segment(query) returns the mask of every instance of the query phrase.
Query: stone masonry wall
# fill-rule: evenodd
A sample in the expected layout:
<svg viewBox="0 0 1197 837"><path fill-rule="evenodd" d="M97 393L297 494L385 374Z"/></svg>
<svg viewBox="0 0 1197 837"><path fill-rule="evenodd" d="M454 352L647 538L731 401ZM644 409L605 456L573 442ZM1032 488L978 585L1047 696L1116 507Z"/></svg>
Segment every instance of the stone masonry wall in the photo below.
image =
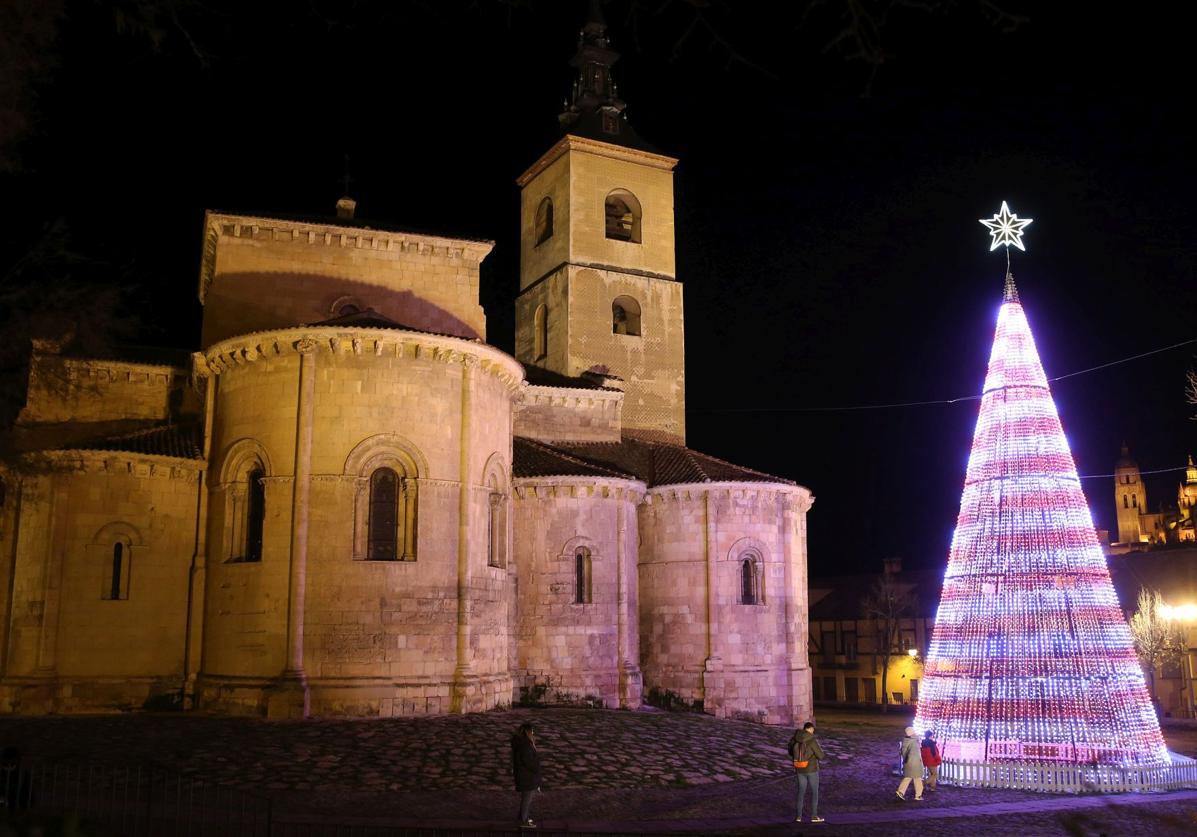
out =
<svg viewBox="0 0 1197 837"><path fill-rule="evenodd" d="M498 519L503 523L510 494L511 402L522 373L512 360L489 347L403 332L314 330L311 479L307 516L306 600L303 617L303 660L313 714L393 715L483 710L510 701L507 618L510 593L506 566L488 566L487 530L493 492L502 495ZM288 540L264 551L262 564L210 565L205 660L214 700L244 704L248 711L262 711L267 682L239 694L236 677L272 678L281 674L286 643L287 570L290 559L290 487L293 470L299 372L297 355L269 353L267 358L220 368L213 450L214 472L219 473L228 449L250 433L268 454L285 493L279 497L280 530ZM412 561L367 561L363 549L368 518L369 477L377 467L392 467L415 489L415 553ZM226 578L243 574L260 577L260 585L242 587L240 608L257 604L258 614L231 618ZM234 668L244 662L247 633L260 639L260 666L251 672ZM209 543L218 543L226 527L214 489ZM239 356L234 341L215 348L220 357ZM458 578L463 532L466 576ZM275 521L268 488L267 529ZM467 627L459 629L459 591ZM502 536L501 558L509 552L509 540ZM458 660L459 642L464 642L465 660ZM462 464L468 489L462 491Z"/></svg>
<svg viewBox="0 0 1197 837"><path fill-rule="evenodd" d="M805 514L811 500L806 489L767 485L714 484L709 487L677 486L652 490L642 512L643 547L640 563L642 632L641 647L646 686L688 702L702 701L705 711L716 715L785 724L810 715L811 707L805 629L807 609L806 580ZM758 603L742 603L741 570L745 557L759 559Z"/></svg>
<svg viewBox="0 0 1197 837"><path fill-rule="evenodd" d="M638 628L635 560L638 537L635 507L643 493L642 482L559 477L519 479L515 485L515 566L518 577L516 661L514 675L519 697L547 702L600 704L612 708L635 708L641 704L641 688L636 637ZM580 547L590 552L588 601L578 602L575 555Z"/></svg>
<svg viewBox="0 0 1197 837"><path fill-rule="evenodd" d="M368 307L408 327L468 338L485 338L485 315L478 301L479 267L493 243L325 224L212 214L208 214L200 294L205 307L202 344L205 348L233 336L324 321L335 315L338 303L351 303L363 310Z"/></svg>
<svg viewBox="0 0 1197 837"><path fill-rule="evenodd" d="M118 453L69 452L50 458L41 474L26 475L18 498L21 527L11 569L13 607L4 681L0 682L0 709L27 713L85 711L139 708L150 696L182 689L189 574L195 548L199 463ZM122 543L122 577L117 598L111 597L114 544Z"/></svg>
<svg viewBox="0 0 1197 837"><path fill-rule="evenodd" d="M83 360L36 353L32 357L26 402L18 420L21 425L69 423L85 432L92 431L88 424L99 422L136 421L163 421L171 415L172 407L188 407L194 413L198 408L189 387L189 370L168 366L97 360ZM69 442L71 427L55 431Z"/></svg>
<svg viewBox="0 0 1197 837"><path fill-rule="evenodd" d="M524 385L515 406L513 425L515 435L545 441L574 441L583 442L620 441L623 393L609 390L592 390Z"/></svg>

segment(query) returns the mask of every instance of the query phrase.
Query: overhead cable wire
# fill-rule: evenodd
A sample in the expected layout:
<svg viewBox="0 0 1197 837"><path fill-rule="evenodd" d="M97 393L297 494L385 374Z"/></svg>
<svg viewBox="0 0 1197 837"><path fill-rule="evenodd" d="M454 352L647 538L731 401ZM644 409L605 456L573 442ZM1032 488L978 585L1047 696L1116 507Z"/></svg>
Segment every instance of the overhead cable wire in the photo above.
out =
<svg viewBox="0 0 1197 837"><path fill-rule="evenodd" d="M974 394L945 399L858 405L818 406L796 407L738 407L716 408L691 408L686 412L697 413L783 412L839 412L864 411L953 404L963 402L980 400L984 394ZM1050 378L1047 382L1052 383L1130 362L1192 344L1197 342L1197 338L1192 338L1174 344Z"/></svg>

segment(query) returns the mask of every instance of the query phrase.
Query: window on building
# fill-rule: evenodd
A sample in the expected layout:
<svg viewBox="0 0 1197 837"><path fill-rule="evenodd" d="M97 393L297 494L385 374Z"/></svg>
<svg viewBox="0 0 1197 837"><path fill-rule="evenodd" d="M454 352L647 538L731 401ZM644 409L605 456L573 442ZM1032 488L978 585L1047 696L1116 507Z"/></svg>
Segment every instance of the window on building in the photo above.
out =
<svg viewBox="0 0 1197 837"><path fill-rule="evenodd" d="M492 487L492 491L489 495L487 540L488 546L488 566L497 567L504 567L506 563L506 531L505 496Z"/></svg>
<svg viewBox="0 0 1197 837"><path fill-rule="evenodd" d="M834 662L836 654L835 641L835 631L823 631L821 640L822 652L825 664Z"/></svg>
<svg viewBox="0 0 1197 837"><path fill-rule="evenodd" d="M911 703L916 703L919 698L919 680L916 678L911 678L909 682L910 686L910 697Z"/></svg>
<svg viewBox="0 0 1197 837"><path fill-rule="evenodd" d="M812 700L818 702L822 700L821 691L821 678L817 677L811 677L812 687Z"/></svg>
<svg viewBox="0 0 1197 837"><path fill-rule="evenodd" d="M823 679L823 700L833 702L838 700L838 692L836 678L833 676L825 676Z"/></svg>
<svg viewBox="0 0 1197 837"><path fill-rule="evenodd" d="M536 243L538 245L546 241L552 237L554 232L554 212L552 199L546 196L539 204L536 212L535 221Z"/></svg>
<svg viewBox="0 0 1197 837"><path fill-rule="evenodd" d="M107 600L123 600L128 598L128 586L130 567L131 550L129 544L123 541L117 541L113 544L105 569L102 599Z"/></svg>
<svg viewBox="0 0 1197 837"><path fill-rule="evenodd" d="M534 336L533 357L534 361L543 360L547 355L548 330L547 317L547 305L541 304L536 308L534 316Z"/></svg>
<svg viewBox="0 0 1197 837"><path fill-rule="evenodd" d="M754 605L758 603L757 582L757 569L754 561L750 558L745 558L741 563L741 604Z"/></svg>
<svg viewBox="0 0 1197 837"><path fill-rule="evenodd" d="M864 690L864 702L868 704L877 704L877 682L875 678L862 678Z"/></svg>
<svg viewBox="0 0 1197 837"><path fill-rule="evenodd" d="M367 559L376 561L385 560L394 560L398 558L399 531L398 520L399 476L393 469L383 467L374 471L370 479Z"/></svg>
<svg viewBox="0 0 1197 837"><path fill-rule="evenodd" d="M1134 508L1138 508L1137 499L1137 495L1132 495L1131 499L1132 501L1132 507Z"/></svg>
<svg viewBox="0 0 1197 837"><path fill-rule="evenodd" d="M843 642L844 654L847 662L856 662L858 651L858 641L856 632L854 631L845 631L843 634Z"/></svg>
<svg viewBox="0 0 1197 837"><path fill-rule="evenodd" d="M575 603L582 604L592 603L591 567L592 563L590 550L584 547L580 547L575 550L574 559L574 569Z"/></svg>
<svg viewBox="0 0 1197 837"><path fill-rule="evenodd" d="M245 534L244 547L242 552L243 560L247 562L260 562L262 558L263 536L265 513L265 494L264 471L256 467L247 474L246 512L244 530Z"/></svg>
<svg viewBox="0 0 1197 837"><path fill-rule="evenodd" d="M1124 502L1124 508L1129 508L1129 498L1126 494L1123 498Z"/></svg>
<svg viewBox="0 0 1197 837"><path fill-rule="evenodd" d="M637 243L641 242L641 212L639 202L631 192L621 189L610 192L605 200L606 238L626 242Z"/></svg>
<svg viewBox="0 0 1197 837"><path fill-rule="evenodd" d="M858 678L852 677L845 677L845 701L849 703L858 703L860 699L859 692L859 682Z"/></svg>
<svg viewBox="0 0 1197 837"><path fill-rule="evenodd" d="M617 334L636 336L641 336L641 308L639 304L634 298L627 296L619 296L612 302L612 333Z"/></svg>

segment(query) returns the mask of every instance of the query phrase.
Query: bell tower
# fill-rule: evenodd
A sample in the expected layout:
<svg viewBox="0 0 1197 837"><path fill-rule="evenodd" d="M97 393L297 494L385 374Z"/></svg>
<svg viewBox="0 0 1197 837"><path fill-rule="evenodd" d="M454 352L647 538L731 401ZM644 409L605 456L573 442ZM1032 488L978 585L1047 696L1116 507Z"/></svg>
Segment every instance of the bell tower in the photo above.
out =
<svg viewBox="0 0 1197 837"><path fill-rule="evenodd" d="M684 334L681 285L676 279L673 189L673 171L678 160L653 151L631 128L610 69L620 55L610 48L599 4L594 1L571 63L578 73L560 120L563 137L517 180L521 190L521 291L516 301L516 356L521 362L573 377L590 371L620 377L624 382L623 428L628 435L680 443L685 442Z"/></svg>
<svg viewBox="0 0 1197 837"><path fill-rule="evenodd" d="M1137 462L1130 456L1128 447L1124 442L1115 469L1115 496L1118 531L1118 543L1137 543L1147 540L1146 534L1142 532L1140 515L1146 513L1146 493Z"/></svg>

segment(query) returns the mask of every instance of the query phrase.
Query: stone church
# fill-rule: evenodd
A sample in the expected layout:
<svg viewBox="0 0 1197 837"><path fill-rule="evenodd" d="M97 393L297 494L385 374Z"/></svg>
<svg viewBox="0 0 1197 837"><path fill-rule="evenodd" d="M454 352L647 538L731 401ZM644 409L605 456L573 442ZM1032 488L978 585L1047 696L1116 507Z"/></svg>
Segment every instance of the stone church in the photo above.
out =
<svg viewBox="0 0 1197 837"><path fill-rule="evenodd" d="M201 346L190 356L79 357L49 340L34 345L26 403L14 431L23 458L0 475L0 711L54 713L170 706L268 717L413 715L487 710L527 699L633 709L648 699L697 707L717 716L791 724L812 714L807 645L807 517L813 494L792 481L731 464L686 447L683 294L675 269L673 172L677 160L651 149L633 131L612 81L613 52L601 20L592 16L579 40L573 96L561 118L562 136L517 180L521 191L521 261L514 357L487 343L478 272L493 242L414 233L360 221L347 197L327 219L206 213L197 288L203 311Z"/></svg>

